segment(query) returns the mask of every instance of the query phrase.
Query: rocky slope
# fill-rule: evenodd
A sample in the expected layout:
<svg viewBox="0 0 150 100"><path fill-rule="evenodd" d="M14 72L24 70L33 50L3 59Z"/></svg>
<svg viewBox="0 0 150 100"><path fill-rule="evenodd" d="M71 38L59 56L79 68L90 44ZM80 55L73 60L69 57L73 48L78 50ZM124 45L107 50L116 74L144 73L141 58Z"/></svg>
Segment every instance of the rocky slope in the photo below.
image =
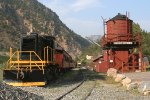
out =
<svg viewBox="0 0 150 100"><path fill-rule="evenodd" d="M75 55L80 54L84 48L88 47L90 44L87 40L76 34L65 25L59 18L56 13L52 11L53 10L47 8L36 0L0 0L0 36L1 34L0 43L0 51L4 51L9 50L9 48L10 46L17 49L19 46L19 40L20 34L29 32L31 28L33 31L39 33L39 34L50 35L55 36L57 40L63 48L71 54L71 55L75 57Z"/></svg>
<svg viewBox="0 0 150 100"><path fill-rule="evenodd" d="M100 35L89 35L91 36L86 36L87 39L89 39L94 42L99 42L102 36Z"/></svg>

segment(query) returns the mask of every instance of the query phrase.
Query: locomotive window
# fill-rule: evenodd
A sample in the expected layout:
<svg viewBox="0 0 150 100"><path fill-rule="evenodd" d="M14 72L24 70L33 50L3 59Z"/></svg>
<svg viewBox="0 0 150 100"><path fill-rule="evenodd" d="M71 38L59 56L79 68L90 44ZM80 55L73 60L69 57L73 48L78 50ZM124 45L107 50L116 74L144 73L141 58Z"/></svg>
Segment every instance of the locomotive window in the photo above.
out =
<svg viewBox="0 0 150 100"><path fill-rule="evenodd" d="M22 44L22 50L24 51L28 51L33 50L31 51L35 50L35 39L31 38L29 39L23 39Z"/></svg>

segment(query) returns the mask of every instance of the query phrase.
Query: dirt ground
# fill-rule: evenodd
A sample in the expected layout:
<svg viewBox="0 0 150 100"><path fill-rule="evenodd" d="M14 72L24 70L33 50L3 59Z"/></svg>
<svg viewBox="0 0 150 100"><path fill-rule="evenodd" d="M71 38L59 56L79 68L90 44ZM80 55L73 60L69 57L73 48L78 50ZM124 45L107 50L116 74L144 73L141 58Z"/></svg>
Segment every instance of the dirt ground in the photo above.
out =
<svg viewBox="0 0 150 100"><path fill-rule="evenodd" d="M133 73L126 73L124 74L128 77L133 81L150 81L150 72L135 72Z"/></svg>

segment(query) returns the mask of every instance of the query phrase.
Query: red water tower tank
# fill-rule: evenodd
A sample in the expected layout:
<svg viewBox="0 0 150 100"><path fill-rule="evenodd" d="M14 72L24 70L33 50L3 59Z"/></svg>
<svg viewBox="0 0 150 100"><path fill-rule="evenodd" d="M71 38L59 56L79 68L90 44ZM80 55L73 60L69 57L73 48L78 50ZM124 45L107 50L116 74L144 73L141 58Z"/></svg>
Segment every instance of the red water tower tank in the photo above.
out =
<svg viewBox="0 0 150 100"><path fill-rule="evenodd" d="M123 36L127 38L128 35L129 37L132 33L132 20L131 20L125 15L121 15L119 12L118 15L117 15L111 19L106 22L107 28L107 35L106 35L108 39L112 39L112 40L119 37L119 36L123 37Z"/></svg>

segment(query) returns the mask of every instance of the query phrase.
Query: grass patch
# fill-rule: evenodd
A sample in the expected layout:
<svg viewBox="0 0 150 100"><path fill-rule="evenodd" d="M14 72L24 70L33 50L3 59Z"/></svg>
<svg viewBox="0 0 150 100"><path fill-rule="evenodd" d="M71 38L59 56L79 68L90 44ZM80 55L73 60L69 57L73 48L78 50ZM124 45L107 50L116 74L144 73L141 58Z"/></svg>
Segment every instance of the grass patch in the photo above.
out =
<svg viewBox="0 0 150 100"><path fill-rule="evenodd" d="M68 81L72 80L76 75L77 77L78 71L76 70L73 70L69 71L63 74L63 77L60 78L64 78L62 79Z"/></svg>
<svg viewBox="0 0 150 100"><path fill-rule="evenodd" d="M57 79L52 82L53 83L48 84L48 88L52 88L57 87L67 86L73 84L75 83L73 82L78 82L73 79L76 79L77 75L78 77L80 73L78 72L81 72L77 69L74 70L74 69L71 70L64 73L62 73L56 78Z"/></svg>
<svg viewBox="0 0 150 100"><path fill-rule="evenodd" d="M140 93L137 88L135 89L130 90L130 94L131 93L135 95L139 95Z"/></svg>
<svg viewBox="0 0 150 100"><path fill-rule="evenodd" d="M118 84L118 82L115 82L114 78L112 77L106 77L106 83L109 84Z"/></svg>
<svg viewBox="0 0 150 100"><path fill-rule="evenodd" d="M9 57L8 56L4 56L0 55L0 64L1 64L9 60Z"/></svg>
<svg viewBox="0 0 150 100"><path fill-rule="evenodd" d="M0 83L3 79L3 72L0 68Z"/></svg>
<svg viewBox="0 0 150 100"><path fill-rule="evenodd" d="M150 72L150 64L148 67L147 65L146 71Z"/></svg>
<svg viewBox="0 0 150 100"><path fill-rule="evenodd" d="M3 75L4 63L8 61L9 57L7 56L0 55L0 81L4 80L3 79Z"/></svg>

